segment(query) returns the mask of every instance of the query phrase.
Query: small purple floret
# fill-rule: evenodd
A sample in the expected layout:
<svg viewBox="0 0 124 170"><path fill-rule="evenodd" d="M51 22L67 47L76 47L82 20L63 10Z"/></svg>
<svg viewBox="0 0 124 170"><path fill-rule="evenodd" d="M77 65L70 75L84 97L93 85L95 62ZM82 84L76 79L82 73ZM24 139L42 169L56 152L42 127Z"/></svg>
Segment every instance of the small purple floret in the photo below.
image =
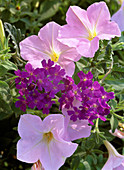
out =
<svg viewBox="0 0 124 170"><path fill-rule="evenodd" d="M26 110L26 106L27 106L32 109L37 108L38 110L42 110L44 114L49 114L49 110L51 107L55 102L53 101L52 100L59 91L63 91L65 88L64 84L60 83L60 80L62 80L65 74L65 70L63 69L61 69L61 67L57 65L54 65L54 62L49 59L47 63L46 60L43 60L42 63L42 68L38 68L34 69L30 63L29 63L25 65L25 70L27 71L21 71L19 70L14 73L18 76L15 81L16 85L16 88L19 89L19 94L21 95L17 98L19 99L16 103L16 107L20 107L21 110L25 112Z"/></svg>
<svg viewBox="0 0 124 170"><path fill-rule="evenodd" d="M63 108L67 109L67 112L70 117L70 119L74 121L79 120L87 120L90 122L89 123L93 124L93 120L99 118L104 121L107 119L104 117L110 113L110 107L106 102L114 98L114 93L112 92L106 92L102 86L97 82L99 81L92 81L93 76L91 72L89 72L86 74L84 74L81 70L78 74L79 78L80 78L80 82L76 85L71 77L67 77L63 79L64 85L65 85L65 89L60 99L59 98L60 105L60 109L64 109ZM78 102L82 103L79 105L75 104L78 103L80 103Z"/></svg>

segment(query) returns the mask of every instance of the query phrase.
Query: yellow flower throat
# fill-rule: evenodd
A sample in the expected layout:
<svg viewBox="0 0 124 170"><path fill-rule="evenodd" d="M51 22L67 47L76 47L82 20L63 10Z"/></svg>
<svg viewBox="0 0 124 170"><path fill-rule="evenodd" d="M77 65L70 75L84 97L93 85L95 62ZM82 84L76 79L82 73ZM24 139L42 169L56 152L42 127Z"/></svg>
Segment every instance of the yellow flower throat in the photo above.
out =
<svg viewBox="0 0 124 170"><path fill-rule="evenodd" d="M57 62L59 58L59 54L58 54L53 51L52 52L50 56L52 61Z"/></svg>
<svg viewBox="0 0 124 170"><path fill-rule="evenodd" d="M50 143L53 138L53 136L52 132L47 132L49 133L44 133L43 136L43 140L45 140L45 142Z"/></svg>
<svg viewBox="0 0 124 170"><path fill-rule="evenodd" d="M93 40L93 38L97 36L97 35L95 28L93 32L89 31L88 30L89 35L88 39L89 41Z"/></svg>

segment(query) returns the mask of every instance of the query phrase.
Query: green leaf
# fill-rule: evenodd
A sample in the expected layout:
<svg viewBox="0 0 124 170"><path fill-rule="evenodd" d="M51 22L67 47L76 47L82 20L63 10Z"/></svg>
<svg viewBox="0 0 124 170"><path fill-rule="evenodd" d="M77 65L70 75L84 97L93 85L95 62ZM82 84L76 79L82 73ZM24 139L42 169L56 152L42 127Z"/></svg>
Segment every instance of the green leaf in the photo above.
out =
<svg viewBox="0 0 124 170"><path fill-rule="evenodd" d="M115 130L118 126L118 119L113 115L112 114L110 121L112 133L114 133Z"/></svg>
<svg viewBox="0 0 124 170"><path fill-rule="evenodd" d="M78 168L80 162L80 158L78 156L74 158L72 162L72 169L75 170Z"/></svg>
<svg viewBox="0 0 124 170"><path fill-rule="evenodd" d="M81 63L80 62L76 62L76 64L79 70L82 71L85 66Z"/></svg>
<svg viewBox="0 0 124 170"><path fill-rule="evenodd" d="M108 103L112 110L116 110L115 109L117 105L117 101L113 99L111 99Z"/></svg>
<svg viewBox="0 0 124 170"><path fill-rule="evenodd" d="M1 62L0 65L1 65L8 70L17 70L17 66L12 62L8 60Z"/></svg>
<svg viewBox="0 0 124 170"><path fill-rule="evenodd" d="M7 83L3 81L0 81L0 120L4 119L8 117L12 114L11 104L12 100L10 93L10 91L9 87Z"/></svg>
<svg viewBox="0 0 124 170"><path fill-rule="evenodd" d="M124 42L118 42L112 45L113 52L114 51L123 50L124 48Z"/></svg>
<svg viewBox="0 0 124 170"><path fill-rule="evenodd" d="M97 66L96 69L99 73L104 74L104 70L101 66Z"/></svg>
<svg viewBox="0 0 124 170"><path fill-rule="evenodd" d="M103 81L107 84L105 85L111 86L116 90L118 91L119 89L119 91L124 89L124 79L119 80L121 79L117 79L115 80L105 80Z"/></svg>
<svg viewBox="0 0 124 170"><path fill-rule="evenodd" d="M60 2L59 0L45 0L45 1L41 3L40 8L40 13L38 21L39 21L39 22L47 19L55 15L58 10L59 10Z"/></svg>
<svg viewBox="0 0 124 170"><path fill-rule="evenodd" d="M9 35L11 38L14 45L14 49L15 48L18 55L19 55L19 42L25 37L23 36L25 35L21 34L21 30L16 28L15 26L10 24L10 23L5 22L4 24L5 26L6 31L10 34Z"/></svg>
<svg viewBox="0 0 124 170"><path fill-rule="evenodd" d="M121 65L117 63L113 65L112 71L111 75L114 76L114 77L119 79L120 78L124 78L124 66Z"/></svg>
<svg viewBox="0 0 124 170"><path fill-rule="evenodd" d="M1 65L0 66L0 77L5 75L7 73L7 69Z"/></svg>
<svg viewBox="0 0 124 170"><path fill-rule="evenodd" d="M91 170L91 168L88 162L86 161L81 161L83 164L85 168L85 170Z"/></svg>

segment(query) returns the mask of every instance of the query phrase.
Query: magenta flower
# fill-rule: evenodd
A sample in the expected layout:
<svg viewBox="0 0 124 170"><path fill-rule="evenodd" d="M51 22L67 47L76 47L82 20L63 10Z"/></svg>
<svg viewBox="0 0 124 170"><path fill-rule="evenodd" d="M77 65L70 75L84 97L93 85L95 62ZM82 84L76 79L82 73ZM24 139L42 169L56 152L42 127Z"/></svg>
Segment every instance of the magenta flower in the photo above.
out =
<svg viewBox="0 0 124 170"><path fill-rule="evenodd" d="M77 52L75 48L71 48L61 43L57 40L58 35L58 31L61 27L61 26L54 22L51 22L47 24L42 28L41 28L38 34L38 36L34 35L31 36L27 38L20 43L20 51L21 55L24 60L28 60L29 64L30 62L34 68L41 67L42 67L41 62L44 58L46 60L50 59L55 62L59 64L61 67L65 69L67 75L72 76L74 72L75 68L75 65L73 61L78 61L80 58L81 57Z"/></svg>
<svg viewBox="0 0 124 170"><path fill-rule="evenodd" d="M64 131L64 116L60 114L55 114L47 116L43 121L39 117L35 115L25 114L26 115L22 115L19 121L18 130L19 134L21 138L18 142L17 145L17 159L24 162L31 163L36 163L39 159L41 163L45 170L58 170L64 163L66 158L71 156L75 151L76 150L78 145L74 143L63 140L62 137L61 137Z"/></svg>
<svg viewBox="0 0 124 170"><path fill-rule="evenodd" d="M119 29L117 24L114 22L110 22L110 14L107 6L105 2L98 2L100 3L95 3L88 7L86 11L77 6L71 6L68 10L66 16L67 25L63 26L60 30L59 35L59 41L69 46L70 47L76 47L77 51L79 54L84 56L85 57L93 57L96 51L98 50L99 46L99 39L104 40L102 39L110 40L110 39L115 37L116 36L121 36L121 33Z"/></svg>
<svg viewBox="0 0 124 170"><path fill-rule="evenodd" d="M118 25L121 31L124 31L124 0L121 7L112 17L111 20L116 22Z"/></svg>
<svg viewBox="0 0 124 170"><path fill-rule="evenodd" d="M124 168L124 156L119 154L115 148L106 140L105 139L104 143L109 153L109 157L107 161L102 169L103 170L123 170Z"/></svg>
<svg viewBox="0 0 124 170"><path fill-rule="evenodd" d="M117 137L121 139L124 139L124 132L121 131L117 129L116 128L114 133L113 134L111 130L108 131L112 134L112 135Z"/></svg>

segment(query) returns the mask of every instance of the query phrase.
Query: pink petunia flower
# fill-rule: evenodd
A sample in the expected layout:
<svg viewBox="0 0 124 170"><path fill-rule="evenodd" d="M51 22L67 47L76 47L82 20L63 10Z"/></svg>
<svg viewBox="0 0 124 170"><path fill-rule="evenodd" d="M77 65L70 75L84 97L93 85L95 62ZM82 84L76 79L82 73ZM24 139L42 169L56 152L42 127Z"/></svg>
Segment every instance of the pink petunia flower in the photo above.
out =
<svg viewBox="0 0 124 170"><path fill-rule="evenodd" d="M121 31L124 31L124 0L121 7L112 17L111 20L116 22L118 25Z"/></svg>
<svg viewBox="0 0 124 170"><path fill-rule="evenodd" d="M102 169L103 170L123 170L124 168L124 156L119 154L115 148L106 140L105 139L104 143L109 153L109 157L107 161Z"/></svg>
<svg viewBox="0 0 124 170"><path fill-rule="evenodd" d="M81 57L77 52L75 48L71 48L66 45L63 44L57 40L58 35L58 31L61 27L61 26L54 22L50 22L47 24L42 28L40 30L37 37L35 34L25 39L21 42L20 43L20 51L21 55L24 60L28 60L29 64L30 62L34 68L41 67L41 62L44 58L46 60L50 59L60 65L61 67L65 69L67 75L72 76L74 72L75 68L75 66L74 61L78 61L80 58Z"/></svg>
<svg viewBox="0 0 124 170"><path fill-rule="evenodd" d="M64 26L60 29L59 34L58 40L64 44L68 45L70 47L76 47L77 51L79 54L84 56L85 57L93 57L96 51L98 50L99 46L99 39L104 40L102 39L109 40L114 37L117 36L121 36L121 33L119 29L117 24L114 21L110 22L110 14L107 6L105 2L98 2L100 3L95 3L88 7L86 11L77 6L71 6L68 10L66 16L67 25Z"/></svg>
<svg viewBox="0 0 124 170"><path fill-rule="evenodd" d="M24 162L31 163L36 163L39 159L41 163L45 170L58 170L64 163L66 158L71 156L75 151L76 150L78 145L74 143L63 140L61 136L63 134L64 128L64 116L60 114L55 114L47 116L43 121L39 117L35 115L25 114L26 115L22 115L19 121L18 130L19 134L21 138L18 142L17 145L17 159Z"/></svg>
<svg viewBox="0 0 124 170"><path fill-rule="evenodd" d="M116 128L114 133L113 134L111 130L108 131L112 134L112 135L117 137L121 139L124 139L124 132L121 131L117 129Z"/></svg>

